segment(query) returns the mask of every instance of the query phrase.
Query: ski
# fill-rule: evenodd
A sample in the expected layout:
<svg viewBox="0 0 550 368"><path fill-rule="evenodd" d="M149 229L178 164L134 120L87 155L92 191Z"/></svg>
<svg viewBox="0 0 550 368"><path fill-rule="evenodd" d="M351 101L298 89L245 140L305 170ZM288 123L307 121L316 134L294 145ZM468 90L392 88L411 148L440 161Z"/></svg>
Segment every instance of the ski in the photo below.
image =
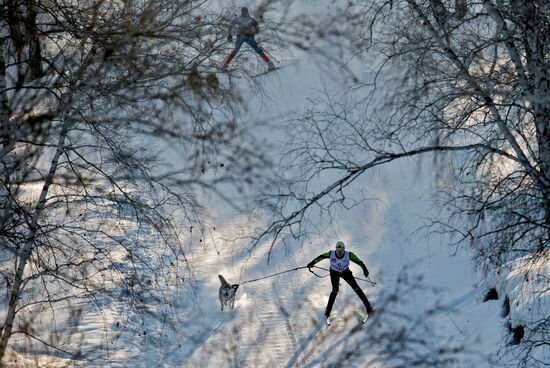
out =
<svg viewBox="0 0 550 368"><path fill-rule="evenodd" d="M268 69L258 74L252 76L252 78L254 78L271 73L272 72L294 64L292 61L291 63L281 64L270 69Z"/></svg>
<svg viewBox="0 0 550 368"><path fill-rule="evenodd" d="M373 314L375 312L375 308L374 310L373 308L369 314L368 312L362 321L363 324L368 320L369 316Z"/></svg>
<svg viewBox="0 0 550 368"><path fill-rule="evenodd" d="M259 77L267 74L277 70L281 68L282 67L275 67L273 68L272 68L260 73L253 76L251 77L254 78Z"/></svg>

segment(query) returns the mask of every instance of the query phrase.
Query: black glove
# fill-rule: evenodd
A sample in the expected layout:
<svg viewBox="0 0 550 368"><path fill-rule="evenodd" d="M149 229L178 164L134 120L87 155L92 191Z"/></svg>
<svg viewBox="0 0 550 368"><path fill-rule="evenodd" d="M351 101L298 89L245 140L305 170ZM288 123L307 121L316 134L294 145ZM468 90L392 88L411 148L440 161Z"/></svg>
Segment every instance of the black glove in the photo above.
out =
<svg viewBox="0 0 550 368"><path fill-rule="evenodd" d="M307 264L307 267L311 269L313 266L314 268L315 263L316 262L312 261L311 262Z"/></svg>
<svg viewBox="0 0 550 368"><path fill-rule="evenodd" d="M367 279L369 275L369 272L367 268L365 268L363 269L364 275Z"/></svg>
<svg viewBox="0 0 550 368"><path fill-rule="evenodd" d="M233 36L232 35L228 35L227 40L229 41L227 42L232 42L233 40Z"/></svg>

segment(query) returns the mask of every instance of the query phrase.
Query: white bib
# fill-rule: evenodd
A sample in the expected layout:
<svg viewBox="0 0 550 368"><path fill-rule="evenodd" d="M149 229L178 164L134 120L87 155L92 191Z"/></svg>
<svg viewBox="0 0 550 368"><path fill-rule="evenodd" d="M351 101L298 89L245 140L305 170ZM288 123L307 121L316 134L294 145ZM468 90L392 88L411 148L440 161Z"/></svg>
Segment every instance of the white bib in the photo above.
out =
<svg viewBox="0 0 550 368"><path fill-rule="evenodd" d="M348 250L344 252L344 256L342 258L338 258L335 251L330 251L330 269L340 272L342 272L349 267L350 263L350 258Z"/></svg>

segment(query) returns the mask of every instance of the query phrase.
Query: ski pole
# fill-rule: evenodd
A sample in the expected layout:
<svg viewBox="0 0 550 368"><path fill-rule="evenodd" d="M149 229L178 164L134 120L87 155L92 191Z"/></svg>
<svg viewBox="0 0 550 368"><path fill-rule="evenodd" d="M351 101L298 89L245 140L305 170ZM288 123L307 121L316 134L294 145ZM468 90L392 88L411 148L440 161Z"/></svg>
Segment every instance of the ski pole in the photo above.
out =
<svg viewBox="0 0 550 368"><path fill-rule="evenodd" d="M368 279L358 278L360 277L355 277L356 280L364 281L365 282L369 282L373 288L376 284L376 282L371 281L369 277L366 278ZM329 271L331 270L321 267L317 266L313 266L313 267L317 268L327 271L331 272ZM313 273L311 270L309 271ZM315 273L316 277L317 275ZM318 276L318 277L322 277L320 276ZM325 275L324 277L326 277Z"/></svg>
<svg viewBox="0 0 550 368"><path fill-rule="evenodd" d="M324 278L328 276L330 275L328 274L324 276L321 276L314 272L314 270L313 272L311 268L308 268L309 272L310 272L316 276L316 277L320 278ZM318 266L317 268L319 268Z"/></svg>
<svg viewBox="0 0 550 368"><path fill-rule="evenodd" d="M377 284L371 281L369 276L367 276L368 283L369 282L372 286L373 288L375 284Z"/></svg>

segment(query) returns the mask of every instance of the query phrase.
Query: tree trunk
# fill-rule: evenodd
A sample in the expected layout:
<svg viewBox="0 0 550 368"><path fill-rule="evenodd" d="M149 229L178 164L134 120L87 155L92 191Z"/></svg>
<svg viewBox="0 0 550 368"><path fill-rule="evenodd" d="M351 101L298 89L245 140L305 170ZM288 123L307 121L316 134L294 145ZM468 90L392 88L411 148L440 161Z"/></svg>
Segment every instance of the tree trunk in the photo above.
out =
<svg viewBox="0 0 550 368"><path fill-rule="evenodd" d="M22 63L24 47L24 40L21 17L20 13L21 11L18 1L12 0L7 0L7 14L9 34L9 38L11 42L11 46L13 49L17 71L16 89L23 86L25 75L24 69Z"/></svg>
<svg viewBox="0 0 550 368"><path fill-rule="evenodd" d="M47 175L29 227L28 235L17 260L17 267L9 293L9 301L8 308L1 335L0 344L0 364L5 355L7 345L12 333L13 325L16 315L17 302L20 297L22 289L24 272L28 261L33 251L34 240L39 226L38 223L44 210L49 188L52 183L58 167L60 157L64 150L64 143L70 126L69 122L65 120L62 124L56 151L52 159L50 168Z"/></svg>
<svg viewBox="0 0 550 368"><path fill-rule="evenodd" d="M540 71L540 75L536 76L538 84L534 107L536 132L539 154L540 168L542 175L545 179L544 186L541 190L543 198L543 209L545 212L545 224L547 231L546 245L550 244L550 155L550 104L548 100L550 93L550 82L548 78L548 71L544 69L544 65L538 65L537 67Z"/></svg>
<svg viewBox="0 0 550 368"><path fill-rule="evenodd" d="M7 92L0 92L0 148L3 153L4 151L4 147L8 144L11 130L10 128L11 124L8 124L8 118L9 116L7 98ZM6 78L6 64L4 56L5 52L5 47L6 41L2 38L0 38L0 91L7 91Z"/></svg>
<svg viewBox="0 0 550 368"><path fill-rule="evenodd" d="M18 76L16 83L16 87L22 87L29 72L32 80L40 78L44 75L42 64L41 49L36 19L37 15L35 1L31 0L26 0L23 6L19 1L8 0L6 4L7 12L9 34L14 53ZM26 58L28 61L28 68L24 68Z"/></svg>
<svg viewBox="0 0 550 368"><path fill-rule="evenodd" d="M540 189L542 197L542 204L547 235L543 243L550 244L550 71L546 60L548 36L545 32L546 27L540 23L540 19L537 15L536 8L531 4L525 5L518 9L518 18L523 21L524 45L526 52L526 61L528 69L533 81L533 91L530 91L530 103L533 109L536 132L536 141L538 152L538 159L539 169L543 178L542 185Z"/></svg>
<svg viewBox="0 0 550 368"><path fill-rule="evenodd" d="M40 78L44 75L42 64L41 50L36 19L37 14L36 12L36 8L33 0L26 0L26 11L25 26L26 28L28 48L28 55L30 74L32 80Z"/></svg>

